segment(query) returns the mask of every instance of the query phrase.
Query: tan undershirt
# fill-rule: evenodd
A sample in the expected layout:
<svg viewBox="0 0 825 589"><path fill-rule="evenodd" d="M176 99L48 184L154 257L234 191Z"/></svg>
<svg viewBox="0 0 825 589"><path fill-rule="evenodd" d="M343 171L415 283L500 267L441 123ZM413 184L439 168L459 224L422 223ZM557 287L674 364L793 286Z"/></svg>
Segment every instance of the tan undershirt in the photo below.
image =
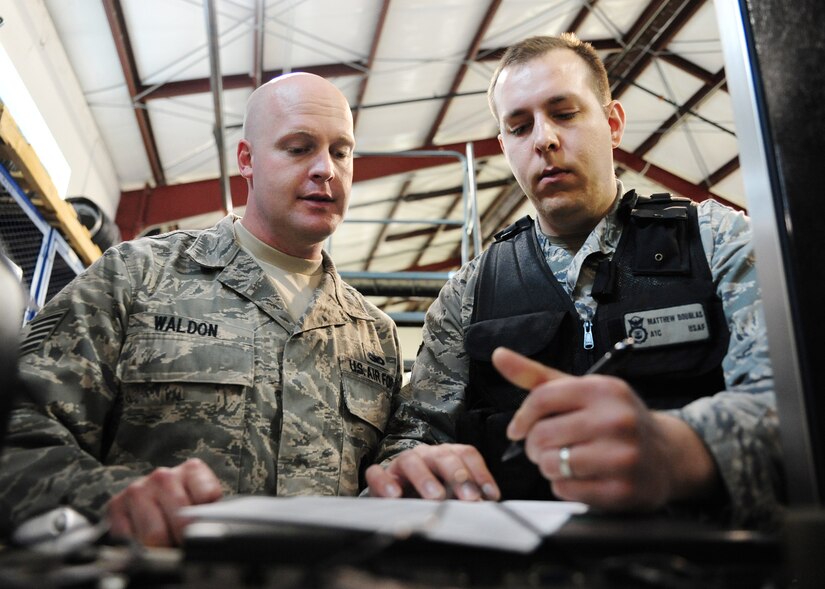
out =
<svg viewBox="0 0 825 589"><path fill-rule="evenodd" d="M591 232L569 235L565 236L554 236L544 235L553 246L561 247L570 253L570 255L575 255L585 242L590 233Z"/></svg>
<svg viewBox="0 0 825 589"><path fill-rule="evenodd" d="M239 221L233 224L235 237L240 246L258 263L283 299L289 314L296 323L303 314L321 280L323 272L322 260L309 260L291 256L271 247L254 236Z"/></svg>

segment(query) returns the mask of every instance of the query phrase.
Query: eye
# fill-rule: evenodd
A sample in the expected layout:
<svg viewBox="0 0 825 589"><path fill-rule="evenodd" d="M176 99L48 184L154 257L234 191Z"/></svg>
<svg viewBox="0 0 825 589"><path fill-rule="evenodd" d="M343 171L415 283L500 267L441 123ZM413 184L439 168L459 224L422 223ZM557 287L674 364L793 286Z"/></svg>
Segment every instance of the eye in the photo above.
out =
<svg viewBox="0 0 825 589"><path fill-rule="evenodd" d="M301 145L294 145L288 146L286 148L287 153L294 155L303 155L310 152L311 148L309 146Z"/></svg>
<svg viewBox="0 0 825 589"><path fill-rule="evenodd" d="M529 124L521 124L517 125L508 127L508 134L518 137L523 135L527 132L529 128Z"/></svg>
<svg viewBox="0 0 825 589"><path fill-rule="evenodd" d="M578 111L570 111L568 112L562 112L554 114L554 116L556 119L564 121L573 119L578 113Z"/></svg>

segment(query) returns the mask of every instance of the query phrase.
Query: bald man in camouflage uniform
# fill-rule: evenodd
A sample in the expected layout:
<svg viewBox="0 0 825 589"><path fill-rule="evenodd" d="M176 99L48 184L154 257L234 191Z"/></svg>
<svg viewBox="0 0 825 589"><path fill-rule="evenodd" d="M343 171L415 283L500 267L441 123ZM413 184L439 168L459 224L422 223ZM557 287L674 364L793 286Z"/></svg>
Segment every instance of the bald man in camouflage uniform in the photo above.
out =
<svg viewBox="0 0 825 589"><path fill-rule="evenodd" d="M508 229L483 255L467 264L448 282L427 314L421 349L378 458L386 462L367 471L371 495L395 497L407 492L433 499L444 498L448 486L459 499L562 498L613 511L675 509L739 524L771 526L777 521L784 483L773 382L747 217L711 200L697 205L662 196L641 198L614 177L612 151L621 141L626 119L620 103L611 99L605 70L594 50L572 36L530 38L506 51L490 85L490 105L500 127L499 139L515 177L538 212L538 221L524 219ZM633 337L637 349L620 368L621 378L581 374L618 339ZM501 459L511 440L523 442L526 455L509 461ZM538 362L498 346L520 350Z"/></svg>
<svg viewBox="0 0 825 589"><path fill-rule="evenodd" d="M181 506L212 501L229 494L310 495L356 495L360 488L359 476L372 459L401 381L401 358L395 326L386 315L343 282L321 244L341 222L350 197L354 143L350 110L344 97L330 82L307 73L280 77L256 90L249 100L244 133L238 149L239 168L250 189L244 220L231 215L205 231L181 231L125 243L113 248L44 307L26 329L20 368L29 385L28 399L14 412L0 469L0 510L7 526L60 505L69 505L94 521L108 514L113 533L156 545L174 544L181 539L181 523L173 514Z"/></svg>

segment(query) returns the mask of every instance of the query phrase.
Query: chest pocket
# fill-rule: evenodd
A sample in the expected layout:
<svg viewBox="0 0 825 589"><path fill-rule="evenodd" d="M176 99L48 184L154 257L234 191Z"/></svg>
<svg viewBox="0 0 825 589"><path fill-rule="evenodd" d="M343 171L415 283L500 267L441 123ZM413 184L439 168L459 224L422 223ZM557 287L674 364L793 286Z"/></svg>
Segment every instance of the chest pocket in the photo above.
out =
<svg viewBox="0 0 825 589"><path fill-rule="evenodd" d="M566 314L562 312L546 311L539 311L534 313L480 321L472 324L466 330L465 349L472 360L490 362L492 352L501 345L532 358L540 357L557 337Z"/></svg>
<svg viewBox="0 0 825 589"><path fill-rule="evenodd" d="M124 383L167 383L172 382L195 383L211 383L231 385L251 386L253 381L253 348L251 334L248 341L224 341L211 338L171 335L158 335L151 333L139 333L128 336L121 353L121 360L117 367L117 377Z"/></svg>
<svg viewBox="0 0 825 589"><path fill-rule="evenodd" d="M569 371L572 363L573 338L569 313L553 311L540 311L526 314L503 318L485 320L472 324L466 330L465 349L471 360L469 398L470 408L491 406L503 411L516 410L526 396L526 392L511 385L501 377L492 364L491 356L496 347L503 346L539 362Z"/></svg>
<svg viewBox="0 0 825 589"><path fill-rule="evenodd" d="M390 408L390 397L395 385L395 373L383 367L377 367L366 361L348 357L344 357L340 359L342 379L343 399L348 411L356 417L368 423L383 433L388 419Z"/></svg>
<svg viewBox="0 0 825 589"><path fill-rule="evenodd" d="M206 462L222 482L225 492L237 491L240 452L245 442L246 389L254 384L252 333L247 337L232 335L225 339L186 334L139 331L128 335L115 374L120 380L119 413L107 462L113 464L122 462L129 465L144 463L155 466L173 466L191 457L198 457Z"/></svg>

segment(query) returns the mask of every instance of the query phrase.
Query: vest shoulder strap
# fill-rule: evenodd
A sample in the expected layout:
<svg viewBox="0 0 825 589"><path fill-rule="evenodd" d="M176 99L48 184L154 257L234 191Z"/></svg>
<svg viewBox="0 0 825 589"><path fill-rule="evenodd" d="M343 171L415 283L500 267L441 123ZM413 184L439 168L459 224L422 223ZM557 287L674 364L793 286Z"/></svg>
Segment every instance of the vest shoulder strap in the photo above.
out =
<svg viewBox="0 0 825 589"><path fill-rule="evenodd" d="M528 215L526 215L519 219L514 223L494 235L495 241L497 242L507 240L511 238L532 226L532 218Z"/></svg>
<svg viewBox="0 0 825 589"><path fill-rule="evenodd" d="M648 196L637 195L633 208L633 209L650 207L655 208L660 208L664 206L669 206L673 205L682 206L689 206L692 201L690 199L682 197L676 197L669 193L655 193Z"/></svg>

